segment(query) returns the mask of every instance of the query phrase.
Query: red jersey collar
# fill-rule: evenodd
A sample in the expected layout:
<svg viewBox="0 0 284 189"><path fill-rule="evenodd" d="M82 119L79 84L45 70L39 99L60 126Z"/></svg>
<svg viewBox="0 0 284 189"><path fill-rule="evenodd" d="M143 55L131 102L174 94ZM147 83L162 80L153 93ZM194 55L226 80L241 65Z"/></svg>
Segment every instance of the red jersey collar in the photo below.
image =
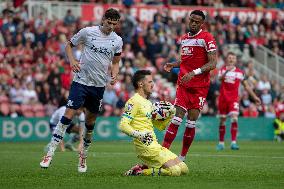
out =
<svg viewBox="0 0 284 189"><path fill-rule="evenodd" d="M230 71L232 72L236 70L236 66L233 66L235 67L231 70ZM226 68L227 70L227 67Z"/></svg>
<svg viewBox="0 0 284 189"><path fill-rule="evenodd" d="M190 33L189 31L188 33L188 37L194 37L201 33L202 31L202 29L200 29L196 34L191 36Z"/></svg>

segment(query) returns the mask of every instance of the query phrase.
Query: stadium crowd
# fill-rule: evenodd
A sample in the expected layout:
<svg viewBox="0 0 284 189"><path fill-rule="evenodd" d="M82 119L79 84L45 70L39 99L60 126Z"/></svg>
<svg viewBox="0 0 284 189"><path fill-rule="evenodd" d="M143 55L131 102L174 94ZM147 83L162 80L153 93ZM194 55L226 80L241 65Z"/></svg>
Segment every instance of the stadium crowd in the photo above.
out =
<svg viewBox="0 0 284 189"><path fill-rule="evenodd" d="M65 42L85 24L73 15L72 11L68 10L63 20L56 19L48 20L43 13L32 19L28 18L27 7L23 6L16 9L10 6L3 10L0 21L0 116L9 116L13 117L24 116L28 117L39 116L50 116L57 107L65 104L72 76L68 62L65 56ZM176 92L170 87L169 83L175 84L179 69L174 69L170 74L163 72L163 63L168 62L175 62L179 56L179 37L188 31L188 15L175 21L169 16L167 8L155 14L153 23L147 23L141 22L130 15L128 8L121 10L122 18L120 28L116 31L123 38L124 44L119 80L114 86L108 85L105 92L102 116L115 116L120 115L125 103L134 92L131 82L132 74L139 69L150 69L156 76L156 83L153 98L157 100L167 100L173 102ZM223 47L228 44L238 44L241 51L243 51L245 44L249 45L251 57L254 55L254 48L258 45L263 45L271 49L280 56L284 56L284 19L279 17L274 20L262 19L258 22L251 20L240 20L237 15L232 21L218 15L213 18L208 18L205 27L215 36L219 50L218 69L211 73L211 84L207 101L202 112L205 115L213 116L217 114L216 106L218 99L220 83L217 78L217 72L224 64L224 56L227 52ZM284 87L276 81L269 81L265 75L258 76L251 61L244 62L239 59L238 66L244 70L250 84L262 101L262 107L256 107L246 92L241 89L240 111L242 116L249 117L263 116L268 117L275 117L278 110L284 100ZM256 1L263 7L269 8L274 7L283 8L283 1ZM177 4L195 3L199 5L206 5L217 6L211 1L191 1L173 0L172 3ZM73 51L79 59L82 46ZM250 6L248 3L253 1L239 1L244 6ZM214 1L226 6L228 1ZM166 82L160 76L167 78ZM256 8L261 6L255 3ZM86 23L92 25L97 23ZM274 2L273 6L269 2Z"/></svg>
<svg viewBox="0 0 284 189"><path fill-rule="evenodd" d="M284 1L282 0L73 0L71 1L79 2L103 3L115 3L124 4L130 6L136 4L153 4L162 5L160 4L169 5L167 4L174 5L181 5L202 6L208 6L217 8L230 7L246 7L259 9L268 8L276 8L283 9L284 7ZM69 1L71 0L58 0L61 1Z"/></svg>

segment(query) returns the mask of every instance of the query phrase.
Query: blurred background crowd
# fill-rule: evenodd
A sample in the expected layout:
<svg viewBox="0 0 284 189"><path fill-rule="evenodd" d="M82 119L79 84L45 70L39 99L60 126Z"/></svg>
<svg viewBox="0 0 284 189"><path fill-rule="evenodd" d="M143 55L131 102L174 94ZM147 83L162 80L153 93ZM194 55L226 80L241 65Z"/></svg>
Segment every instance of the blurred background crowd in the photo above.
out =
<svg viewBox="0 0 284 189"><path fill-rule="evenodd" d="M71 10L67 11L63 20L56 19L50 20L42 12L33 18L28 18L28 8L24 5L14 8L12 3L7 3L7 7L1 12L0 20L0 116L17 117L21 116L32 117L50 116L56 108L65 104L72 78L72 74L68 61L65 56L65 44L79 29L99 23L82 23L79 17L75 17ZM188 31L188 25L189 15L175 21L170 17L166 8L155 14L153 22L149 23L142 22L130 15L129 6L140 3L149 4L153 3L181 5L193 5L212 6L218 8L229 6L260 8L284 8L284 0L242 0L238 1L216 0L183 0L161 1L140 0L110 1L83 0L79 2L114 3L124 3L127 7L121 11L121 23L116 32L123 38L124 43L119 80L114 86L107 85L103 101L102 116L120 116L125 103L133 94L134 90L131 83L131 78L134 72L139 69L149 69L154 73L156 83L154 92L152 96L153 100L167 100L173 102L175 97L175 85L179 70L175 69L170 73L165 73L162 66L167 62L173 62L179 59L180 37ZM214 17L208 17L204 28L213 34L218 44L218 62L217 69L211 73L211 84L207 102L202 112L203 115L215 116L218 112L216 107L218 100L220 83L216 77L219 69L224 65L224 57L226 53L225 45L232 44L237 44L241 53L247 45L250 56L254 56L254 50L257 45L264 45L280 56L284 57L284 19L279 16L275 20L264 18L259 21L241 20L237 14L233 20L226 19L218 15ZM274 118L279 109L283 108L284 94L284 88L277 80L268 80L267 76L256 72L253 62L244 60L239 56L238 65L245 73L250 85L262 100L262 106L257 107L244 90L240 88L240 116L255 117L262 116ZM79 60L82 47L74 48L74 53Z"/></svg>
<svg viewBox="0 0 284 189"><path fill-rule="evenodd" d="M261 9L262 8L276 8L283 9L284 7L284 1L282 0L73 0L73 1L77 2L81 2L102 3L122 3L128 6L140 4L151 5L155 4L158 5L181 5L200 6L208 6L217 8L230 7L242 7L257 8ZM71 1L69 0L58 0L61 1Z"/></svg>

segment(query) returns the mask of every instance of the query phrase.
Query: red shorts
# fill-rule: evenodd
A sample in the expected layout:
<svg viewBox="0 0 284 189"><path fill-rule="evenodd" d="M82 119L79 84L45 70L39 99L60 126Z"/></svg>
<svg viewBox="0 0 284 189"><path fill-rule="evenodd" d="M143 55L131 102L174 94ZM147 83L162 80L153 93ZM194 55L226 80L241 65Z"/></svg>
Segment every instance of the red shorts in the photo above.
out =
<svg viewBox="0 0 284 189"><path fill-rule="evenodd" d="M217 100L219 101L218 106L218 112L220 117L224 117L228 115L235 114L239 114L239 105L238 101L228 101L221 99Z"/></svg>
<svg viewBox="0 0 284 189"><path fill-rule="evenodd" d="M197 109L202 110L203 106L206 101L206 98L208 93L209 87L187 88L184 87L179 85L177 88L176 94L175 105L180 107L187 111L188 110L193 109Z"/></svg>

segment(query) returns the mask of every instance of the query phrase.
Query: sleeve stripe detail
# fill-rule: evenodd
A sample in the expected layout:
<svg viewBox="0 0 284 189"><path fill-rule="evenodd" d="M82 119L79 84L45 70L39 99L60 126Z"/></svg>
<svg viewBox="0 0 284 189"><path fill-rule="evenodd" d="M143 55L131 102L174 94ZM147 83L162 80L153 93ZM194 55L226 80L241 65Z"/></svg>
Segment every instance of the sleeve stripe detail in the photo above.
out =
<svg viewBox="0 0 284 189"><path fill-rule="evenodd" d="M72 48L76 46L72 43L71 39L69 42L71 47L72 47Z"/></svg>
<svg viewBox="0 0 284 189"><path fill-rule="evenodd" d="M209 49L211 50L207 50L207 52L216 51L216 49Z"/></svg>
<svg viewBox="0 0 284 189"><path fill-rule="evenodd" d="M123 115L122 113L122 116L128 118L128 119L132 119L134 118L130 116L124 113Z"/></svg>

